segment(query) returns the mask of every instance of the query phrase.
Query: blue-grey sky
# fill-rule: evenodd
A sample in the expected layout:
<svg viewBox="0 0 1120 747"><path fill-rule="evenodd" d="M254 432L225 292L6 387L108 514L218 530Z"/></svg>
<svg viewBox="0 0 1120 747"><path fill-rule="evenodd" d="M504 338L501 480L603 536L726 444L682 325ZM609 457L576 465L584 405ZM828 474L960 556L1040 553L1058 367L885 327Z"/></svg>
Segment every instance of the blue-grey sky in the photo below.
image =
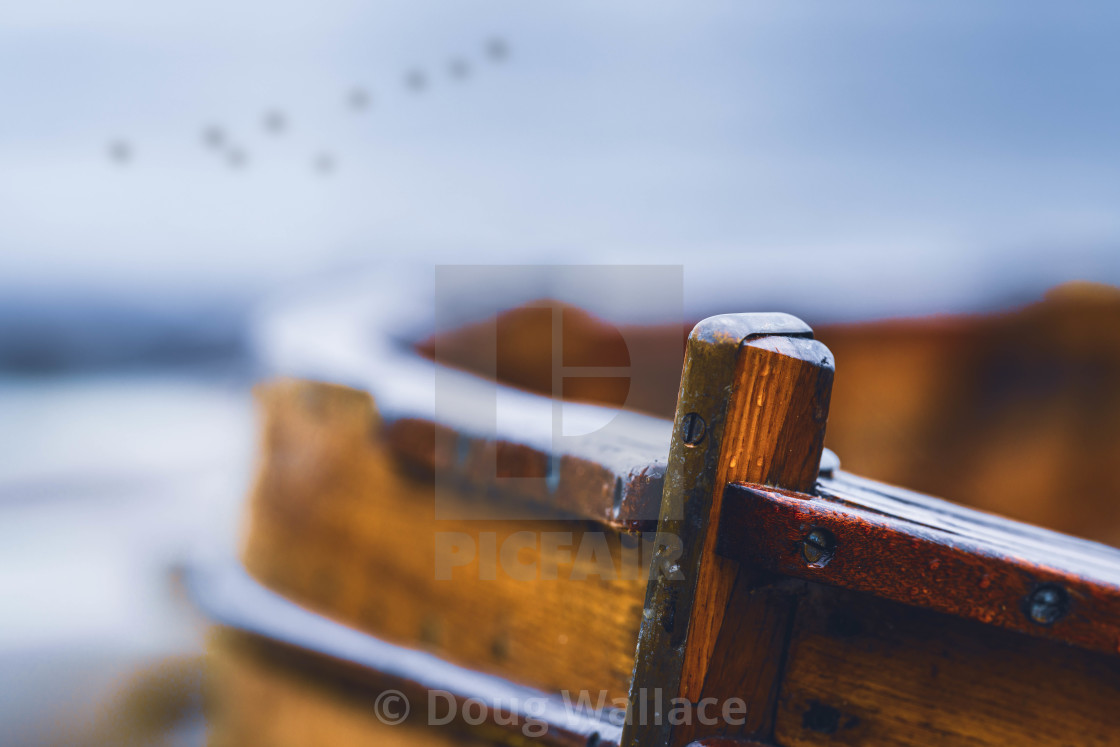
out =
<svg viewBox="0 0 1120 747"><path fill-rule="evenodd" d="M937 2L761 2L357 1L148 3L131 0L37 1L0 10L0 286L24 288L71 286L129 293L268 288L308 274L406 256L413 262L659 262L684 264L689 288L732 284L787 288L847 317L976 307L1076 277L1120 283L1120 7L1112 3ZM240 170L202 142L202 131L218 124L246 159ZM261 121L274 108L284 113L285 132L269 135ZM484 45L495 36L509 45L507 60L488 58ZM110 160L109 145L121 139L131 150L127 165ZM412 92L403 81L411 70L425 75L424 92ZM372 97L362 112L347 104L355 88ZM457 83L448 66L461 58L470 68Z"/></svg>

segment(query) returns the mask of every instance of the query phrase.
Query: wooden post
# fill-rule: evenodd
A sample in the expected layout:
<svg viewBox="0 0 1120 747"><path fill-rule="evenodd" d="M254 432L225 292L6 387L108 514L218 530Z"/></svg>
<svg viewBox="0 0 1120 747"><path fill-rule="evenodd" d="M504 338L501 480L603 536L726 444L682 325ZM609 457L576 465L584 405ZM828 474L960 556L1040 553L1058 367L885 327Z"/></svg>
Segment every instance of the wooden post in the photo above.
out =
<svg viewBox="0 0 1120 747"><path fill-rule="evenodd" d="M755 482L802 492L811 492L819 469L834 367L831 354L799 319L783 314L744 314L712 317L698 324L689 337L659 520L655 573L648 588L631 689L631 717L621 741L628 747L685 744L693 739L713 734L768 737L772 727L774 700L793 601L754 593L762 576L715 552L724 487L730 482ZM671 724L672 699L682 698L693 704L710 697L721 703L732 696L745 699L747 712L743 724Z"/></svg>

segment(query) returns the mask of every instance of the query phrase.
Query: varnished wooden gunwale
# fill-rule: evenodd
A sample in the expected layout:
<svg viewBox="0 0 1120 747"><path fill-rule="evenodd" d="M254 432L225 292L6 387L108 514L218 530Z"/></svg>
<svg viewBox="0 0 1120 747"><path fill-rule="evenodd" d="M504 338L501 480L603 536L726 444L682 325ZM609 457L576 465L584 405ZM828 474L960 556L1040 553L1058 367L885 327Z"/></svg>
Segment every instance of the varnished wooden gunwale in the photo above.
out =
<svg viewBox="0 0 1120 747"><path fill-rule="evenodd" d="M309 382L281 381L260 388L257 393L264 410L262 460L251 498L241 561L253 576L268 587L315 611L396 644L419 648L458 664L543 690L607 692L609 701L626 698L646 584L645 568L621 564L624 538L616 529L531 502L532 519L437 519L436 504L499 507L505 498L480 490L448 491L393 457L369 395L351 389ZM484 572L480 554L451 569L451 577L443 580L436 575L437 537L448 534L471 539L480 547L485 534L498 546L522 531L537 537L569 537L574 547L587 535L607 545L616 575L599 575L599 563L582 559L574 551L556 563L555 577L521 578L496 562ZM527 560L542 564L541 549L534 549Z"/></svg>
<svg viewBox="0 0 1120 747"><path fill-rule="evenodd" d="M925 497L917 506L915 494L859 480L855 489L841 472L837 477L820 480L818 497L756 485L728 485L725 520L721 528L721 553L770 572L850 589L1111 655L1120 654L1120 549L1062 537L1047 542L1049 532ZM812 528L828 532L836 546L825 563L807 563L800 547ZM1051 587L1062 608L1053 622L1031 619L1031 598L1044 587Z"/></svg>

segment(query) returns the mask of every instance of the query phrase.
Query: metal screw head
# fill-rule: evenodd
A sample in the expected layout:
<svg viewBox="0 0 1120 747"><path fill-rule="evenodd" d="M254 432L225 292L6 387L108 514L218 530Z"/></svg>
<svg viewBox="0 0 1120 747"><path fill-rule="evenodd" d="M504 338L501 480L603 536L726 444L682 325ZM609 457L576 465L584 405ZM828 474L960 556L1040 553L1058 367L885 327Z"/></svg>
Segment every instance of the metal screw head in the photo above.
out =
<svg viewBox="0 0 1120 747"><path fill-rule="evenodd" d="M1052 584L1046 584L1036 588L1026 600L1025 609L1027 616L1034 622L1040 625L1051 625L1067 613L1069 605L1069 597L1065 589L1060 586Z"/></svg>
<svg viewBox="0 0 1120 747"><path fill-rule="evenodd" d="M686 414L682 420L681 429L681 436L684 443L690 446L694 446L702 442L706 434L706 424L702 417L695 412Z"/></svg>
<svg viewBox="0 0 1120 747"><path fill-rule="evenodd" d="M834 536L827 530L820 528L814 528L803 538L801 550L803 558L807 563L814 565L824 565L830 560L835 551L836 543Z"/></svg>

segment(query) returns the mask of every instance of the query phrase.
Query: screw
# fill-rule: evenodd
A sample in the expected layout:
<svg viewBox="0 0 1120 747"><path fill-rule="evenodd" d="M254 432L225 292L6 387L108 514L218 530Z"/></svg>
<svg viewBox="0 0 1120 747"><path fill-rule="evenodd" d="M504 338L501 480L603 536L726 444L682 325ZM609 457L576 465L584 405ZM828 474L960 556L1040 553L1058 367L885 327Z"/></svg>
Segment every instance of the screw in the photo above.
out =
<svg viewBox="0 0 1120 747"><path fill-rule="evenodd" d="M805 537L802 543L802 556L807 563L822 566L828 562L835 551L836 543L834 536L826 530L821 528L815 528Z"/></svg>
<svg viewBox="0 0 1120 747"><path fill-rule="evenodd" d="M704 438L706 434L706 424L702 417L695 412L686 414L682 421L682 438L685 444L692 446L698 445Z"/></svg>
<svg viewBox="0 0 1120 747"><path fill-rule="evenodd" d="M1040 625L1051 625L1067 613L1069 605L1069 597L1065 589L1056 585L1048 584L1037 587L1026 600L1025 611L1029 618L1034 622Z"/></svg>

